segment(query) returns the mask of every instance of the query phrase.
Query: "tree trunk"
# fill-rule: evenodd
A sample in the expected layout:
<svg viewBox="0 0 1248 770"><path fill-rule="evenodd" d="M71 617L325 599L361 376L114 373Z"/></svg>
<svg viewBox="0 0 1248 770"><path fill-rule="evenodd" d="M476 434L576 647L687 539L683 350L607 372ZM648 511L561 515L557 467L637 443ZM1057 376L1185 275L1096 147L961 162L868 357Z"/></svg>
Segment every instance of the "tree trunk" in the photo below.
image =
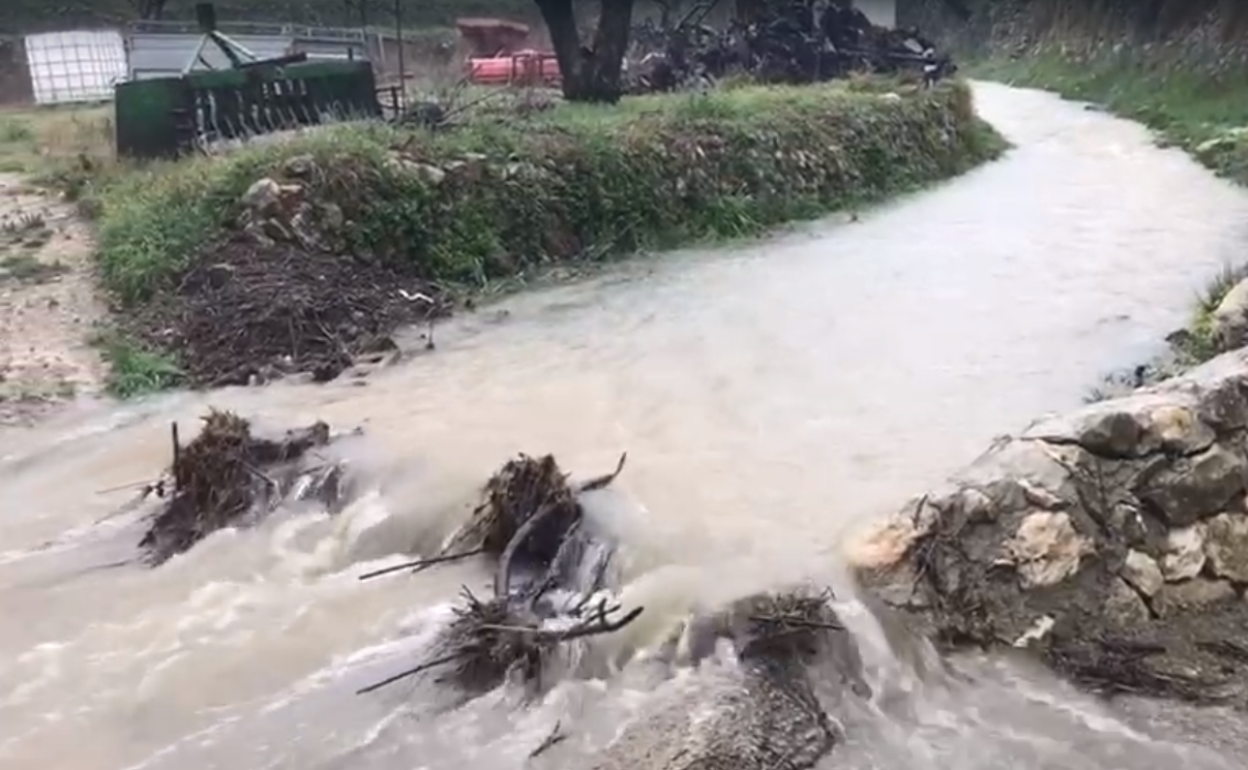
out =
<svg viewBox="0 0 1248 770"><path fill-rule="evenodd" d="M168 0L139 0L136 5L140 20L161 20L164 8Z"/></svg>
<svg viewBox="0 0 1248 770"><path fill-rule="evenodd" d="M592 42L588 47L582 46L572 0L535 0L547 26L561 73L563 95L568 101L610 103L617 102L622 94L621 76L623 59L628 45L634 0L602 0L597 26Z"/></svg>

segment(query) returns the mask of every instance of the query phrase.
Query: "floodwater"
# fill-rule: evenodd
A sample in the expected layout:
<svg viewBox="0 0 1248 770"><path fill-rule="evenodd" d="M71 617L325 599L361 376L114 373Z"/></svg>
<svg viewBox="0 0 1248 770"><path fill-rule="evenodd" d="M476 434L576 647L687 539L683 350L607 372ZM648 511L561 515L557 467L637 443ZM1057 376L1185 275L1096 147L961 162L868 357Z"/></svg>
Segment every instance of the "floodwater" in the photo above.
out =
<svg viewBox="0 0 1248 770"><path fill-rule="evenodd" d="M826 221L737 247L647 259L589 283L531 294L437 330L439 349L363 380L182 395L125 407L92 405L31 431L0 433L0 769L98 770L519 768L558 722L570 737L538 760L551 768L582 768L628 719L665 692L697 686L698 672L659 681L638 661L605 681L569 680L524 709L506 689L446 714L433 710L428 685L399 685L362 697L353 691L419 660L421 646L444 620L461 584L482 585L485 577L473 564L361 582L358 575L435 544L453 527L485 477L514 452L552 452L576 475L603 473L625 449L630 461L616 486L595 496L590 510L627 544L625 604L645 604L643 620L603 645L645 649L695 602L712 602L805 576L839 584L837 553L845 534L973 459L998 434L1017 430L1044 412L1074 407L1102 374L1149 357L1165 334L1183 323L1202 283L1243 252L1248 198L1175 152L1155 148L1142 128L1043 93L978 86L978 106L1018 147L1003 160L930 191L864 213L860 222ZM873 678L911 682L901 701L841 704L833 710L848 738L824 763L830 768L1217 769L1242 766L1244 726L1232 715L1138 702L1127 707L1097 703L1017 661L966 660L975 683L918 683L884 642L869 614L846 605ZM365 428L346 451L377 488L336 519L284 511L258 529L220 533L154 572L132 566L136 513L113 515L134 492L111 488L152 478L169 460L169 422L181 420L184 434L208 404L236 409L282 428L323 418L336 429Z"/></svg>

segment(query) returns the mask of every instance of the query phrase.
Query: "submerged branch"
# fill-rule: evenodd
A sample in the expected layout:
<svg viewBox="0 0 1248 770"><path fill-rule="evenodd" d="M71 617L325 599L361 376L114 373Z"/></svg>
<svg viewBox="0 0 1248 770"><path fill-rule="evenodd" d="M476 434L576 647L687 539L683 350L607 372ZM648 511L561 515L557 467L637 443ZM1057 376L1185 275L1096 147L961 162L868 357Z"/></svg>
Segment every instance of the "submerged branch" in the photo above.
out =
<svg viewBox="0 0 1248 770"><path fill-rule="evenodd" d="M410 669L403 671L385 679L357 690L356 695L366 694L415 675L434 667L450 662L460 657L461 653L454 653L422 664Z"/></svg>
<svg viewBox="0 0 1248 770"><path fill-rule="evenodd" d="M485 553L485 548L479 548L459 553L426 558L407 562L376 570L360 575L358 579L362 581L389 574L409 569L414 573L437 564L457 561Z"/></svg>
<svg viewBox="0 0 1248 770"><path fill-rule="evenodd" d="M620 474L624 468L627 456L627 452L621 453L621 455L613 472L586 481L579 485L576 491L578 494L586 492L599 490L611 484Z"/></svg>
<svg viewBox="0 0 1248 770"><path fill-rule="evenodd" d="M508 543L501 556L494 582L494 593L497 598L507 597L510 593L510 573L511 563L518 549L528 537L545 519L558 510L554 505L546 504L524 522Z"/></svg>

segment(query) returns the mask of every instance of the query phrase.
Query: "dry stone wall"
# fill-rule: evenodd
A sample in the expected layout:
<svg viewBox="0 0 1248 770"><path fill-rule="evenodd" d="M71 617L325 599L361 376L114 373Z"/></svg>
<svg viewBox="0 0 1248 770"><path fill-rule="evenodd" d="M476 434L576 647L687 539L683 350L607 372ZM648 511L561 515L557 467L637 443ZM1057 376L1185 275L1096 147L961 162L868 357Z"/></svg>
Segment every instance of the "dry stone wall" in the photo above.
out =
<svg viewBox="0 0 1248 770"><path fill-rule="evenodd" d="M1202 701L1248 705L1248 509L1245 505L1248 470L1248 351L1226 353L1185 375L1122 398L1089 405L1071 414L1045 419L997 445L941 489L918 498L855 545L852 555L861 583L888 604L913 617L944 646L1007 646L1033 648L1052 666L1077 681L1100 690L1144 692Z"/></svg>

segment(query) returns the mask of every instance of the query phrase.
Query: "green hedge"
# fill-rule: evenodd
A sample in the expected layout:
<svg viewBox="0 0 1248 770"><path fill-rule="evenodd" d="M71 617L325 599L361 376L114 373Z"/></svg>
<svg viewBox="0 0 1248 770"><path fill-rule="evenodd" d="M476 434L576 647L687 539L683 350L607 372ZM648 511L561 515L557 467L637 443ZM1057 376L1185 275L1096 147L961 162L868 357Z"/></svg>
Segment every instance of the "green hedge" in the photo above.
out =
<svg viewBox="0 0 1248 770"><path fill-rule="evenodd" d="M741 88L708 94L640 97L611 108L565 105L525 118L502 116L439 133L402 131L381 125L339 127L287 142L242 150L225 157L158 166L128 176L99 192L102 276L125 303L140 303L172 282L197 251L238 217L241 193L262 176L279 176L290 157L312 155L319 170L308 197L340 207L347 223L340 234L344 247L396 262L429 280L474 286L566 260L594 259L703 239L751 235L773 225L879 199L954 175L998 154L1004 143L975 116L968 89L960 83L902 96L861 84L801 88Z"/></svg>

